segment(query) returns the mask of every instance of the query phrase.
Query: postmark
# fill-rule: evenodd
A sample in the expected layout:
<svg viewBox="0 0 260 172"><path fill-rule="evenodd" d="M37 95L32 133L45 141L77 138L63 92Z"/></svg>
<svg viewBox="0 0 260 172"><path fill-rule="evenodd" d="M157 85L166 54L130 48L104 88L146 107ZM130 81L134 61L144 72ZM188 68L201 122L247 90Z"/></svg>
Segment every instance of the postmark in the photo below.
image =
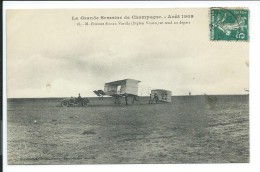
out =
<svg viewBox="0 0 260 172"><path fill-rule="evenodd" d="M233 8L211 8L210 11L210 40L215 41L248 41L249 39L249 29L248 25L249 21L249 11L248 9L240 8L237 9Z"/></svg>

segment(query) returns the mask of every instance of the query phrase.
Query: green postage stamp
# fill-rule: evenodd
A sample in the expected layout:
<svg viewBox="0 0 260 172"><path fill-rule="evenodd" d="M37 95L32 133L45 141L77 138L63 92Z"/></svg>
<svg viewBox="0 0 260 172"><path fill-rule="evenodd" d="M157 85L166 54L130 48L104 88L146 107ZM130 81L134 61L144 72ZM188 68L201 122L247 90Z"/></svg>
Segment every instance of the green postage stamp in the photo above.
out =
<svg viewBox="0 0 260 172"><path fill-rule="evenodd" d="M233 8L211 8L210 11L210 40L217 41L223 40L228 41L248 41L249 39L249 32L248 28L249 18L249 11L248 9L238 8L237 9Z"/></svg>

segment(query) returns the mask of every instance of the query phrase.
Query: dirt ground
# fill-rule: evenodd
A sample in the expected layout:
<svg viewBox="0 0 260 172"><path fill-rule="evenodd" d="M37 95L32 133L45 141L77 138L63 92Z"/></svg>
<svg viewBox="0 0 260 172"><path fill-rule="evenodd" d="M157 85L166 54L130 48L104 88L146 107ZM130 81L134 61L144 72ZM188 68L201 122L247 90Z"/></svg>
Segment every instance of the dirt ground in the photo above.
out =
<svg viewBox="0 0 260 172"><path fill-rule="evenodd" d="M245 163L249 162L249 110L248 95L236 96L186 96L172 97L172 103L147 105L148 98L141 98L140 101L128 106L122 105L114 105L112 100L109 97L102 100L95 98L90 99L91 103L89 107L60 107L60 99L8 99L8 106L7 142L8 146L8 164L130 164L138 164L142 163L147 164L184 163Z"/></svg>

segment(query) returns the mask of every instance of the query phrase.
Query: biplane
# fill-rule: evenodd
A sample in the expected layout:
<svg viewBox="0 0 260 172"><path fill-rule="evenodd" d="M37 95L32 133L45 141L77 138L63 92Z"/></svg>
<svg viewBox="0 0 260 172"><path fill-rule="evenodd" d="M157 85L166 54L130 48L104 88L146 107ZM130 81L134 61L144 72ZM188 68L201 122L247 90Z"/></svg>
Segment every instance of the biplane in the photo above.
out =
<svg viewBox="0 0 260 172"><path fill-rule="evenodd" d="M104 87L104 91L102 90L97 90L93 91L97 96L101 98L104 96L110 96L114 98L114 103L117 104L122 104L121 98L125 98L126 104L128 104L127 101L128 101L128 97L132 97L133 99L133 103L136 99L137 101L138 93L138 83L142 82L134 79L125 79L123 80L119 80L111 82L105 83Z"/></svg>

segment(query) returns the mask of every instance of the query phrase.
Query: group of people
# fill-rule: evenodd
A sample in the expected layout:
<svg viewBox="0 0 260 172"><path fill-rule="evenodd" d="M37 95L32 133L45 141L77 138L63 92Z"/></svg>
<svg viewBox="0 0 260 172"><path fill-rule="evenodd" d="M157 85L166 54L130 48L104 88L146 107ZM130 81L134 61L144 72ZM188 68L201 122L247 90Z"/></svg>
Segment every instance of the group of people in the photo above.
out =
<svg viewBox="0 0 260 172"><path fill-rule="evenodd" d="M72 95L70 99L69 98L69 103L72 104L77 104L77 103L82 101L83 99L80 94L79 92L77 99L76 97L75 99Z"/></svg>
<svg viewBox="0 0 260 172"><path fill-rule="evenodd" d="M128 97L129 97L125 92L124 96L125 100L125 104L126 106L129 105L128 102ZM136 98L139 96L132 96L133 98L132 103L133 105L135 101L140 101Z"/></svg>
<svg viewBox="0 0 260 172"><path fill-rule="evenodd" d="M134 98L132 99L132 103L133 105L135 101L139 101L137 97L139 96L130 96L126 93L122 95L123 96L125 100L125 104L126 106L129 105L128 100L129 96L130 97ZM122 97L120 96L115 96L114 99L115 99L114 102L116 104L122 104L120 97Z"/></svg>
<svg viewBox="0 0 260 172"><path fill-rule="evenodd" d="M82 100L82 98L79 92L77 99L78 100ZM71 99L75 99L72 97L71 95Z"/></svg>
<svg viewBox="0 0 260 172"><path fill-rule="evenodd" d="M159 101L159 97L157 93L154 93L154 94L153 98L151 93L150 95L149 104L152 104L155 100L155 103L158 103ZM167 93L163 94L162 95L161 100L167 101Z"/></svg>
<svg viewBox="0 0 260 172"><path fill-rule="evenodd" d="M150 94L149 104L152 104L154 100L157 104L159 101L159 97L156 92L152 98L152 94Z"/></svg>
<svg viewBox="0 0 260 172"><path fill-rule="evenodd" d="M162 96L160 100L159 97L157 93L154 93L154 95L150 94L149 104L153 104L154 101L156 104L159 103L159 100L167 101L167 93L160 95ZM129 97L130 97L134 98L132 99L132 103L133 105L135 101L139 101L138 98L138 96L129 96L129 95L125 93L124 95L123 93L123 96L125 100L125 104L126 106L129 105ZM113 97L115 98L115 104L122 104L121 99L120 101L120 96Z"/></svg>

